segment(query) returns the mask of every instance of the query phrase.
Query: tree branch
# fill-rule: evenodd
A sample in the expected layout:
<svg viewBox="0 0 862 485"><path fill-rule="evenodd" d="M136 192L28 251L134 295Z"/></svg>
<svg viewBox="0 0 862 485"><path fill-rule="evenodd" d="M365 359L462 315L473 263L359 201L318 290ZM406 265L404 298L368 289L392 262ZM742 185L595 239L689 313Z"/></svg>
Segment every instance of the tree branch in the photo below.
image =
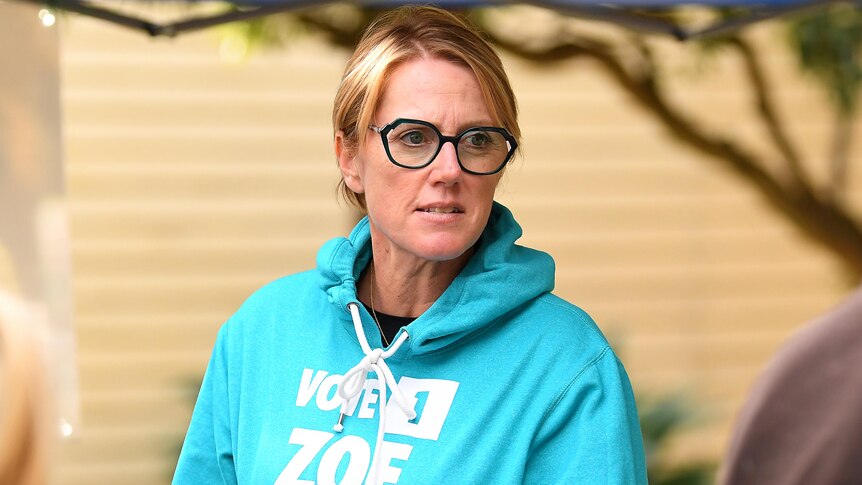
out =
<svg viewBox="0 0 862 485"><path fill-rule="evenodd" d="M612 46L593 39L584 38L574 39L541 52L530 52L520 43L512 42L490 33L491 39L502 49L526 59L541 62L564 58L587 57L598 61L605 71L647 111L657 117L676 139L710 156L755 186L770 205L790 218L809 236L833 250L847 265L854 279L862 275L862 231L858 225L846 212L835 206L821 201L806 183L797 183L790 187L786 187L764 169L758 158L724 137L709 135L679 111L673 108L660 90L655 75L655 70L648 59L643 60L647 68L637 73L629 72L614 52ZM785 137L780 130L776 134L780 138ZM799 178L796 182L804 182L805 178ZM796 176L805 176L801 171ZM771 105L767 98L767 106Z"/></svg>
<svg viewBox="0 0 862 485"><path fill-rule="evenodd" d="M858 278L862 273L862 230L851 215L835 204L820 199L812 188L800 162L799 157L780 124L757 58L752 48L740 39L734 44L745 60L747 72L756 96L761 116L769 129L771 137L783 155L791 172L791 183L781 181L766 170L758 157L723 136L711 135L671 104L661 91L657 78L656 64L647 45L641 44L637 66L627 69L620 57L616 45L583 35L571 35L549 47L531 50L525 44L496 34L493 29L481 16L473 15L472 19L486 34L489 40L501 49L538 65L546 65L574 58L589 58L595 60L610 77L632 96L636 103L658 119L676 139L713 159L731 170L753 185L765 198L770 205L793 221L806 234L830 249L845 262L853 277ZM357 41L360 33L379 12L362 8L362 20L355 29L345 30L332 24L324 17L306 13L297 14L300 20L326 34L333 44L351 49Z"/></svg>
<svg viewBox="0 0 862 485"><path fill-rule="evenodd" d="M367 26L381 11L362 9L358 12L361 18L354 28L350 28L346 29L338 26L323 16L316 15L314 9L294 13L296 19L322 33L327 37L330 44L343 48L352 50L358 44L361 34Z"/></svg>
<svg viewBox="0 0 862 485"><path fill-rule="evenodd" d="M836 115L830 158L830 177L831 185L829 195L830 199L836 203L840 203L843 199L846 192L848 172L848 157L852 138L853 118L845 112L838 111Z"/></svg>
<svg viewBox="0 0 862 485"><path fill-rule="evenodd" d="M619 84L647 111L657 116L676 138L720 160L728 162L732 169L755 183L775 201L783 199L784 189L757 163L756 158L726 139L710 136L696 127L695 123L671 107L659 90L654 68L643 69L639 74L631 74L613 52L612 46L597 40L584 37L557 45L547 50L537 52L528 50L520 43L501 38L493 33L488 33L492 41L501 49L535 62L547 62L575 57L588 57L598 61L601 66ZM649 61L645 60L643 65L650 66Z"/></svg>
<svg viewBox="0 0 862 485"><path fill-rule="evenodd" d="M792 176L794 183L810 190L813 189L809 178L802 167L799 155L783 128L783 124L779 121L777 111L760 64L759 58L750 44L738 36L728 38L728 44L736 49L743 59L747 76L756 99L756 105L761 118L766 126L773 141L783 156Z"/></svg>

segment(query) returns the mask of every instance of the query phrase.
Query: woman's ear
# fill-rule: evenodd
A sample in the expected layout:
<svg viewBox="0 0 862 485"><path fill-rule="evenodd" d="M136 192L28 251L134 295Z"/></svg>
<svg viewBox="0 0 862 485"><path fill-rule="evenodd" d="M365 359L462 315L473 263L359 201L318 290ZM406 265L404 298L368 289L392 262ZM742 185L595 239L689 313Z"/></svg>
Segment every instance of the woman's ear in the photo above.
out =
<svg viewBox="0 0 862 485"><path fill-rule="evenodd" d="M362 169L360 161L357 158L357 151L356 147L351 147L347 142L342 130L338 130L335 134L335 151L339 166L345 185L355 193L359 194L364 193L364 188L362 178Z"/></svg>

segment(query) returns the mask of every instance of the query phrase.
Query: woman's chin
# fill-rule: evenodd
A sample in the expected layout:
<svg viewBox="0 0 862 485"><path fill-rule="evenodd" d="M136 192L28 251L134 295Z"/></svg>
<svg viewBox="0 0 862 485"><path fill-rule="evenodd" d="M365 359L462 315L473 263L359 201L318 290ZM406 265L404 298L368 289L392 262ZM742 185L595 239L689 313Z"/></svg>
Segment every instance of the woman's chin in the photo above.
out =
<svg viewBox="0 0 862 485"><path fill-rule="evenodd" d="M472 252L473 244L468 245L462 244L438 245L417 252L419 257L428 261L441 262L453 261L464 257L468 257Z"/></svg>

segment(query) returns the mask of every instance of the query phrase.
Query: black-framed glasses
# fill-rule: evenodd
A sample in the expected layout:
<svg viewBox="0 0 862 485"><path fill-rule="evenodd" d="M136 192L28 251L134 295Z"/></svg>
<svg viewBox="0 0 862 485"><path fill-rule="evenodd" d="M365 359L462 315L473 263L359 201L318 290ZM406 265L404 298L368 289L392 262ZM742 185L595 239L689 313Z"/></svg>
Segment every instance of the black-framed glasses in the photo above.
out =
<svg viewBox="0 0 862 485"><path fill-rule="evenodd" d="M368 128L379 133L387 155L392 163L400 167L411 169L418 169L428 166L436 157L446 142L451 142L456 149L457 160L462 170L468 173L478 175L490 175L499 172L511 158L518 146L516 140L505 128L495 127L476 127L470 128L455 136L444 136L436 126L429 122L421 120L399 118L382 127L372 125Z"/></svg>

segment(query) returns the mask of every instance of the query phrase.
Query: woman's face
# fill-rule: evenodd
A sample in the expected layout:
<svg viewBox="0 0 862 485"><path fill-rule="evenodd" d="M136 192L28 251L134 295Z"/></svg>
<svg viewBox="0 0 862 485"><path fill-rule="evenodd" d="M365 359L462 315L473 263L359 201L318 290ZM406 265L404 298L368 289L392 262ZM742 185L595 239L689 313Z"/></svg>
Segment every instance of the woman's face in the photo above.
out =
<svg viewBox="0 0 862 485"><path fill-rule="evenodd" d="M390 254L400 261L402 256L428 261L449 261L464 255L475 244L487 223L500 173L492 175L474 175L460 170L454 145L446 142L431 164L420 169L408 169L396 166L388 159L379 134L369 129L362 149L355 153L343 150L343 140L336 139L336 149L346 185L355 192L364 194L370 221L375 254ZM443 135L453 136L471 127L494 125L475 76L469 68L442 59L424 58L405 63L392 71L373 120L374 126L383 126L399 118L424 120L434 124Z"/></svg>

